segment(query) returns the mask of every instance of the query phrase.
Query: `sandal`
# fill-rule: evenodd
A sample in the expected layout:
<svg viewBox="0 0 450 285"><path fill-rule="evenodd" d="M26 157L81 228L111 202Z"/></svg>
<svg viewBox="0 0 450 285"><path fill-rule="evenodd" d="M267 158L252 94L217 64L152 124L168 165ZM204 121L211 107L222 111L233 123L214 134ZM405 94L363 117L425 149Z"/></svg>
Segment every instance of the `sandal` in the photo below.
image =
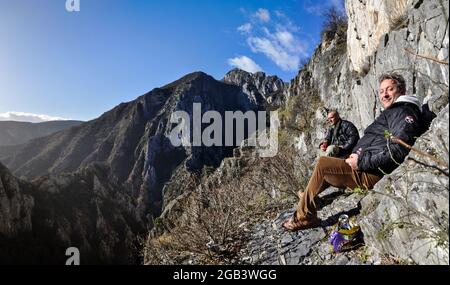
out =
<svg viewBox="0 0 450 285"><path fill-rule="evenodd" d="M282 227L286 230L291 231L295 231L312 228L318 225L319 224L318 220L319 219L315 216L309 219L297 219L296 214L294 211L294 215L286 220L282 223Z"/></svg>

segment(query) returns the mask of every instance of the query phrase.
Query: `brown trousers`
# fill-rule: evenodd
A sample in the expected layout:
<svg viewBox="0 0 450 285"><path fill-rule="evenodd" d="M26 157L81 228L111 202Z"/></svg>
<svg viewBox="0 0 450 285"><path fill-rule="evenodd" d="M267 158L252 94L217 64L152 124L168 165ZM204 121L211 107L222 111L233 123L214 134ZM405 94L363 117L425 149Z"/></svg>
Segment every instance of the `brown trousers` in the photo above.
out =
<svg viewBox="0 0 450 285"><path fill-rule="evenodd" d="M357 187L364 189L372 189L375 184L381 179L381 176L376 175L354 170L342 159L331 157L320 157L316 165L313 173L305 190L303 195L300 195L301 191L299 193L299 197L302 197L297 206L297 219L308 219L309 217L317 215L317 211L314 199L317 195L330 186L333 186L339 188L349 188L353 189Z"/></svg>

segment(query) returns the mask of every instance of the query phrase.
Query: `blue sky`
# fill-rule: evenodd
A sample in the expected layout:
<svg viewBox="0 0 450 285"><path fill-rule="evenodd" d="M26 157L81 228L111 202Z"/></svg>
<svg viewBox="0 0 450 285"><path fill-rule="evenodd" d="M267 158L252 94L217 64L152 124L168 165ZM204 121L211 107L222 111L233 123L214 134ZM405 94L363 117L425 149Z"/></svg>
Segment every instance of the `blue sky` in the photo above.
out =
<svg viewBox="0 0 450 285"><path fill-rule="evenodd" d="M0 120L11 118L11 111L82 120L92 119L122 102L130 101L154 88L167 84L190 72L203 71L220 80L234 65L252 71L260 70L288 81L297 74L299 64L311 55L318 42L322 18L319 13L331 5L338 5L339 0L327 0L319 2L310 0L249 0L245 1L229 0L163 0L80 0L80 11L69 13L66 9L66 0L0 0Z"/></svg>

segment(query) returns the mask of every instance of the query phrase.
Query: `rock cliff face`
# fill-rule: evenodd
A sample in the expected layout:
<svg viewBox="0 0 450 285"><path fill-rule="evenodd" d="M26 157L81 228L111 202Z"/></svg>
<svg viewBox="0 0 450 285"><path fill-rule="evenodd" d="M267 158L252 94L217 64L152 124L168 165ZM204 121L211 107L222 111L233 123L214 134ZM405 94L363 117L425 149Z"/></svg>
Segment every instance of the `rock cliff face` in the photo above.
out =
<svg viewBox="0 0 450 285"><path fill-rule="evenodd" d="M32 227L31 216L31 210L34 205L34 199L30 196L22 192L30 187L29 185L19 180L10 174L10 173L4 166L0 164L0 206L0 232L6 237L13 237L21 232L30 231Z"/></svg>
<svg viewBox="0 0 450 285"><path fill-rule="evenodd" d="M343 117L354 122L361 134L364 129L382 111L378 99L378 76L385 72L395 71L403 74L407 82L407 94L414 94L424 103L428 102L432 111L439 115L427 134L417 141L416 148L445 159L441 166L442 172L432 168L438 165L412 152L408 161L394 173L386 177L376 185L375 191L383 194L369 194L362 202L360 218L368 247L380 255L371 261L378 264L382 256L387 255L408 263L431 264L448 264L448 122L448 54L449 42L448 1L378 1L345 1L349 20L346 48L340 46L337 39L319 46L311 60L291 83L289 90L290 100L300 95L302 101L311 103L320 99L320 107L316 110L314 118L308 124L307 131L302 132L295 143L299 150L300 155L298 164L303 165L314 160L314 150L324 134L323 123L325 116L324 107L337 107ZM392 15L403 21L392 26ZM397 9L393 9L390 5L398 5ZM433 166L425 167L420 162ZM314 90L309 93L304 90ZM390 15L389 11L396 11Z"/></svg>
<svg viewBox="0 0 450 285"><path fill-rule="evenodd" d="M233 69L224 76L223 80L224 82L239 86L243 89L242 90L250 99L256 105L262 106L266 105L278 107L285 101L285 92L288 85L276 76L266 76L264 72L249 73L239 69Z"/></svg>
<svg viewBox="0 0 450 285"><path fill-rule="evenodd" d="M66 249L70 247L77 247L80 252L80 264L140 264L138 237L144 233L145 228L136 209L136 203L128 192L119 186L116 179L109 173L108 167L97 165L92 165L77 172L58 176L42 177L30 183L15 178L4 166L0 164L0 264L55 264L64 265L67 258Z"/></svg>
<svg viewBox="0 0 450 285"><path fill-rule="evenodd" d="M447 106L438 115L431 125L430 130L417 140L415 148L432 153L440 162L413 151L409 155L408 160L404 163L390 175L384 178L375 186L373 191L361 201L363 213L360 223L365 234L365 242L375 254L389 254L409 263L422 264L448 264L449 258L448 228L449 222L449 185L448 170L449 158L448 154L449 138L449 111Z"/></svg>
<svg viewBox="0 0 450 285"><path fill-rule="evenodd" d="M368 126L381 111L381 106L378 100L378 77L385 72L396 71L404 75L407 82L407 94L417 95L424 103L430 101L431 109L437 114L448 102L448 65L438 63L409 53L406 49L416 54L427 56L448 62L448 15L448 9L444 0L442 6L439 1L408 1L404 12L405 24L383 34L373 51L365 54L367 61L366 72L362 74L355 73L351 63L360 56L350 50L359 44L354 43L356 35L351 32L360 19L370 19L370 11L361 10L355 15L349 15L349 25L346 45L342 46L339 39L335 39L328 43L321 43L307 65L291 83L289 90L290 96L303 95L305 90L316 90L316 94L323 103L324 107L337 107L343 117L355 122L356 126L361 130ZM371 1L372 5L379 2L378 6L387 7L389 3L398 1ZM365 1L348 1L346 6L361 5ZM317 119L324 119L323 115L319 114ZM313 125L319 125L314 120Z"/></svg>
<svg viewBox="0 0 450 285"><path fill-rule="evenodd" d="M350 69L359 73L368 68L368 57L372 56L379 44L383 36L393 28L400 28L406 25L405 11L407 7L407 0L390 1L378 0L366 0L362 1L346 1L346 11L348 16L349 24L347 35L348 56Z"/></svg>

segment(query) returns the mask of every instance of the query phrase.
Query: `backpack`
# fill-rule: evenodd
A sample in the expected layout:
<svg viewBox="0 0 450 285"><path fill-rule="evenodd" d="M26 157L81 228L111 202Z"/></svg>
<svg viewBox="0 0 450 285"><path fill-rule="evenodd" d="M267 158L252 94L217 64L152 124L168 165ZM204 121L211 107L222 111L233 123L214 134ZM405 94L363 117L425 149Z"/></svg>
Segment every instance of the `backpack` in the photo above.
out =
<svg viewBox="0 0 450 285"><path fill-rule="evenodd" d="M429 128L433 119L437 117L437 115L433 112L430 109L428 103L422 105L421 112L422 116L421 120L422 119L420 135L421 135L426 132Z"/></svg>

